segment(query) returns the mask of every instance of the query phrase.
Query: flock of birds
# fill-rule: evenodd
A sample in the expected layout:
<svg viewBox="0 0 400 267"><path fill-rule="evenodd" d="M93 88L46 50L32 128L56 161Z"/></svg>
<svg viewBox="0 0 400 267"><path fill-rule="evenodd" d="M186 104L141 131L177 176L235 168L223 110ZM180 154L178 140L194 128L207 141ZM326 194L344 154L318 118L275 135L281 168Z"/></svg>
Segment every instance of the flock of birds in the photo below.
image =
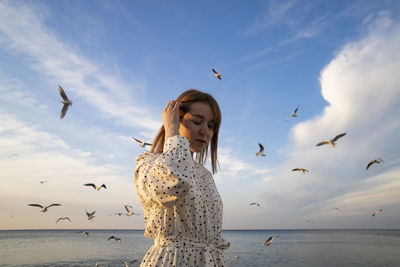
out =
<svg viewBox="0 0 400 267"><path fill-rule="evenodd" d="M69 99L63 88L59 85L58 87L59 93L62 99L59 103L63 104L60 114L60 119L64 118L70 106L72 106L72 100ZM341 133L331 139L317 143L316 146L329 145L333 148L335 147L338 140L346 135L346 133ZM61 204L55 203L47 206L35 203L27 205L34 207L39 207L44 214L51 207L61 206ZM123 205L127 213L117 212L110 215L119 215L117 216L125 215L127 216L138 215L131 210L133 206L127 205ZM376 158L367 163L366 170L367 170L374 164L378 164L384 161L380 158ZM139 139L135 137L131 137L143 148L147 146L151 146L152 144ZM260 143L258 143L259 147L259 151L255 153L257 156L266 157L264 146ZM97 186L92 183L86 183L84 186L92 187L94 190L98 191L103 188L107 189L106 185ZM267 240L262 244L265 246L270 246L273 240L280 236L279 235L275 235L267 238ZM96 211L89 212L85 210L88 220L91 221L94 219ZM285 121L289 120L289 119L298 117L297 113L299 108L298 105L292 113ZM293 168L292 171L298 171L304 174L309 172L309 170L305 168ZM106 241L113 240L121 244L121 238L112 235ZM222 78L222 74L217 72L213 67L212 71L215 77L221 80ZM61 217L56 220L56 223L66 220L70 222L72 221L69 217ZM373 212L372 217L374 217L383 211L383 209L379 209ZM128 262L124 260L120 261L126 266L137 261L135 260ZM257 202L248 204L252 206L256 206L261 208L261 204ZM87 237L89 237L89 233L85 231L78 232ZM9 156L11 157L15 157L19 155L15 153ZM41 181L39 182L42 184L47 182L47 180ZM307 220L307 222L315 222L312 220ZM234 259L238 259L237 255ZM336 210L340 210L338 207Z"/></svg>
<svg viewBox="0 0 400 267"><path fill-rule="evenodd" d="M49 208L61 206L62 205L58 203L54 203L49 205L45 205L34 203L32 203L27 206L34 207L38 207L43 214L49 211ZM121 215L131 216L136 215L140 215L139 213L135 213L132 206L124 204L125 212L115 212L114 214L110 214L109 216L116 215L123 216ZM93 188L96 192L102 189L102 188L107 189L107 185L103 184L99 186L93 183L85 183L84 186ZM89 212L86 208L85 213L89 222L94 220L96 211ZM114 240L119 243L123 242L121 238L113 235L112 235L107 238L107 241ZM135 263L137 259L131 261L127 261L122 259L120 261L123 265L128 267L130 264ZM65 217L59 217L56 221L57 224L61 221L66 221L71 222L71 218L67 216ZM78 233L83 235L89 237L89 231L79 231ZM42 184L47 183L47 180L41 180L40 183ZM98 261L95 265L98 266Z"/></svg>

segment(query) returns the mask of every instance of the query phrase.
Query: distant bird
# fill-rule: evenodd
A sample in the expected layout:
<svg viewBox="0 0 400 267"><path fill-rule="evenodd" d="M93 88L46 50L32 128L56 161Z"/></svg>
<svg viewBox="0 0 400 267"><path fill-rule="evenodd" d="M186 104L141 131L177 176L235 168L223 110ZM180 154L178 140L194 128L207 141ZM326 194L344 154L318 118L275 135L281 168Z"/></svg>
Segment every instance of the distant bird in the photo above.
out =
<svg viewBox="0 0 400 267"><path fill-rule="evenodd" d="M267 239L263 244L265 246L270 246L272 242L275 238L279 237L279 235L275 235L277 236L272 236Z"/></svg>
<svg viewBox="0 0 400 267"><path fill-rule="evenodd" d="M253 202L253 203L248 204L251 205L255 205L259 207L261 207L260 203Z"/></svg>
<svg viewBox="0 0 400 267"><path fill-rule="evenodd" d="M304 175L304 173L309 172L309 170L304 168L295 168L291 170L294 171L301 171Z"/></svg>
<svg viewBox="0 0 400 267"><path fill-rule="evenodd" d="M47 182L47 180L43 180L43 182L41 179L40 183L42 184Z"/></svg>
<svg viewBox="0 0 400 267"><path fill-rule="evenodd" d="M115 212L114 214L110 214L109 216L116 215L121 216L125 214L122 212Z"/></svg>
<svg viewBox="0 0 400 267"><path fill-rule="evenodd" d="M85 211L88 218L88 220L92 220L95 216L93 215L97 212L95 211L94 211L90 213L86 210Z"/></svg>
<svg viewBox="0 0 400 267"><path fill-rule="evenodd" d="M333 210L341 211L341 209L336 207L337 208L333 208Z"/></svg>
<svg viewBox="0 0 400 267"><path fill-rule="evenodd" d="M132 208L134 208L132 206L128 205L124 205L125 208L127 212L126 215L129 216L136 215L140 215L138 214L137 214L130 210L129 207Z"/></svg>
<svg viewBox="0 0 400 267"><path fill-rule="evenodd" d="M57 219L56 223L57 223L61 220L68 220L70 223L71 221L69 217L59 217L61 218Z"/></svg>
<svg viewBox="0 0 400 267"><path fill-rule="evenodd" d="M308 223L314 223L314 221L309 219L305 221Z"/></svg>
<svg viewBox="0 0 400 267"><path fill-rule="evenodd" d="M379 164L384 161L380 158L376 158L376 159L370 161L367 165L366 170L368 170L371 165L375 163L378 164Z"/></svg>
<svg viewBox="0 0 400 267"><path fill-rule="evenodd" d="M236 254L234 258L236 259L234 260L236 260L240 259L239 258L238 254L237 256Z"/></svg>
<svg viewBox="0 0 400 267"><path fill-rule="evenodd" d="M86 235L87 238L89 235L89 233L85 231L80 231L82 232L77 232L83 235Z"/></svg>
<svg viewBox="0 0 400 267"><path fill-rule="evenodd" d="M46 212L49 210L47 209L53 206L61 206L61 204L52 204L48 206L44 206L39 204L28 204L28 206L33 206L42 208L42 211L40 212Z"/></svg>
<svg viewBox="0 0 400 267"><path fill-rule="evenodd" d="M121 262L122 263L126 266L124 267L129 267L129 265L136 262L138 260L135 259L133 260L132 261L128 263L128 262L124 260L120 260Z"/></svg>
<svg viewBox="0 0 400 267"><path fill-rule="evenodd" d="M112 235L113 236L111 236L106 240L108 241L112 239L113 239L118 242L121 243L121 238L117 237L116 237Z"/></svg>
<svg viewBox="0 0 400 267"><path fill-rule="evenodd" d="M380 209L376 210L374 213L373 211L372 217L374 217L378 214L384 211L382 210L384 209Z"/></svg>
<svg viewBox="0 0 400 267"><path fill-rule="evenodd" d="M289 117L289 118L284 121L286 121L290 119L292 117L297 117L297 113L299 106L297 106L297 107Z"/></svg>
<svg viewBox="0 0 400 267"><path fill-rule="evenodd" d="M147 143L147 142L141 140L134 137L132 137L133 139L139 143L140 143L141 148L142 147L145 147L146 145L151 146L152 144L151 143Z"/></svg>
<svg viewBox="0 0 400 267"><path fill-rule="evenodd" d="M86 183L88 184L84 184L84 186L91 186L97 191L99 191L103 186L106 190L107 188L105 184L103 184L99 187L98 188L95 184L91 183Z"/></svg>
<svg viewBox="0 0 400 267"><path fill-rule="evenodd" d="M16 153L12 153L14 154L9 155L9 158L16 157L20 156Z"/></svg>
<svg viewBox="0 0 400 267"><path fill-rule="evenodd" d="M215 69L212 68L212 72L213 72L215 77L216 77L220 80L221 80L222 74L218 73Z"/></svg>
<svg viewBox="0 0 400 267"><path fill-rule="evenodd" d="M69 106L72 106L72 102L67 96L62 87L60 85L58 86L59 92L63 100L59 102L63 104L63 107L60 114L60 119L61 119L65 116Z"/></svg>
<svg viewBox="0 0 400 267"><path fill-rule="evenodd" d="M323 145L328 144L332 147L335 147L336 145L336 141L340 138L346 135L346 133L341 133L343 134L340 134L334 137L334 138L327 141L323 141L317 144L316 146L320 146Z"/></svg>
<svg viewBox="0 0 400 267"><path fill-rule="evenodd" d="M267 156L263 153L264 151L264 146L260 143L258 143L259 147L259 152L256 153L256 156Z"/></svg>

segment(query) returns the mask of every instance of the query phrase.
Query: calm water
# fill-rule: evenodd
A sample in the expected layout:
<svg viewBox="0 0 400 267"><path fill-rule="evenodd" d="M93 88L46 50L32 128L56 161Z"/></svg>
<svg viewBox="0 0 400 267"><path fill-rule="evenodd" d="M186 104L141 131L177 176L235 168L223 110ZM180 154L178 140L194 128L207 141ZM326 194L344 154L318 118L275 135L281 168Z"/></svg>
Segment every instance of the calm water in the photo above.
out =
<svg viewBox="0 0 400 267"><path fill-rule="evenodd" d="M224 252L229 266L321 266L325 267L334 266L400 266L400 230L249 230L225 230L222 235L231 243L231 247ZM121 259L129 261L135 259L139 260L129 266L139 266L141 259L154 241L143 236L143 231L135 230L88 230L89 234L88 238L78 233L78 230L25 230L23 231L0 231L0 266L95 266L97 262L99 266L122 266ZM270 235L279 235L268 248L261 245ZM121 243L107 239L111 234L122 239Z"/></svg>

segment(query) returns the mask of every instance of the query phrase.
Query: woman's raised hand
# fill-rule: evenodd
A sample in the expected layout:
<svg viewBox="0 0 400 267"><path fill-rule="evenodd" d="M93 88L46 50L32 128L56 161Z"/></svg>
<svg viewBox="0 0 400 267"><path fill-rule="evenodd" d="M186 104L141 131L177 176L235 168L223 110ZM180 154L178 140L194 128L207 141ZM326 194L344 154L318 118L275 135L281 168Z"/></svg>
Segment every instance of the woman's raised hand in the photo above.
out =
<svg viewBox="0 0 400 267"><path fill-rule="evenodd" d="M166 140L170 137L175 135L179 135L179 127L180 123L179 112L179 108L181 105L181 103L174 100L170 100L162 113L162 118L163 124L165 131L165 140Z"/></svg>

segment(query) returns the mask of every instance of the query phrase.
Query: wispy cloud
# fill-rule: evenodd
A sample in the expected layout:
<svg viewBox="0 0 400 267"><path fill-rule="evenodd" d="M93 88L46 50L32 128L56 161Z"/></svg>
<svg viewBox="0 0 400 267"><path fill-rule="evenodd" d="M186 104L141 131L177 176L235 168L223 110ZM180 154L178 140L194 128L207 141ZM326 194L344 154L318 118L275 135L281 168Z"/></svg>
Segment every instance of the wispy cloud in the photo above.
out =
<svg viewBox="0 0 400 267"><path fill-rule="evenodd" d="M119 166L110 164L96 164L91 161L92 153L84 150L73 148L63 140L47 132L41 130L35 125L28 123L14 115L8 114L3 111L0 115L2 126L0 130L0 142L2 149L0 157L2 184L0 195L1 220L0 228L4 229L9 227L11 222L7 222L8 214L4 214L5 210L12 211L14 215L19 217L18 221L20 226L16 228L56 227L53 220L40 221L38 210L28 208L26 204L38 202L46 205L54 202L61 203L63 206L50 212L56 216L65 216L65 211L74 220L72 227L82 227L85 222L84 208L97 210L99 216L104 218L92 226L96 227L106 227L112 218L107 215L112 212L123 203L138 203L131 179L127 179ZM82 185L87 182L104 183L109 187L103 192L96 192ZM120 227L131 227L130 222L124 221L125 225ZM135 227L140 228L142 222L138 221ZM40 184L40 180L48 180L44 185ZM17 156L8 157L13 154Z"/></svg>
<svg viewBox="0 0 400 267"><path fill-rule="evenodd" d="M288 23L287 14L292 7L294 6L295 2L294 0L290 0L288 1L271 1L265 13L261 19L257 19L249 29L245 33L246 36L255 35L275 25L283 22Z"/></svg>
<svg viewBox="0 0 400 267"><path fill-rule="evenodd" d="M135 97L135 90L142 90L145 86L141 84L129 84L112 76L104 70L98 67L97 62L93 62L82 54L78 48L59 38L56 33L46 27L41 15L27 5L19 6L14 6L8 2L1 2L0 7L0 37L4 47L8 47L10 51L27 55L31 60L33 69L45 77L49 77L65 86L70 93L70 97L77 96L82 98L99 111L104 117L116 119L122 124L132 127L137 127L152 133L158 129L160 122L151 116L150 105L142 104Z"/></svg>

